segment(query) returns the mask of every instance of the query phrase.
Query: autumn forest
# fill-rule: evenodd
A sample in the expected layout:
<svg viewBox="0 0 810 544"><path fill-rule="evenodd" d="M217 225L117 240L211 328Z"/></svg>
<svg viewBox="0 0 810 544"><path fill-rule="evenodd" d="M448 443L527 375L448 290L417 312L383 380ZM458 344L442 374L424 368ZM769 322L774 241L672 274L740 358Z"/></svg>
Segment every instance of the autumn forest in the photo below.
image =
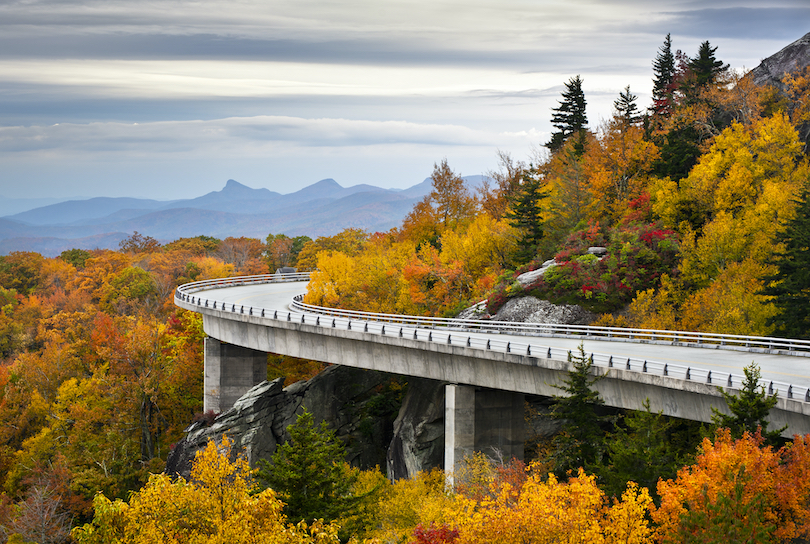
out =
<svg viewBox="0 0 810 544"><path fill-rule="evenodd" d="M615 99L613 116L595 127L589 125L581 77L570 78L551 117L556 132L525 161L500 152L483 185L471 190L446 159L436 159L430 192L394 230L370 233L355 228L314 239L270 233L265 239L194 237L163 243L135 231L116 251L72 249L53 259L22 251L0 257L0 539L5 542L78 543L230 542L327 543L593 543L784 542L810 538L810 436L785 440L764 419L775 401L756 385L757 367L746 368L747 382L738 396L726 396L733 415L715 414L713 426L679 421L651 412L620 412L602 407L585 357L572 356L570 377L549 409L561 431L530 446L525 462L475 454L449 481L440 469L391 483L378 467L352 467L344 462L341 441L305 411L289 430L291 440L259 467L249 467L225 438L198 454L189 480L163 474L168 454L191 422L215 415L202 413L203 333L201 316L173 306L174 289L183 283L221 277L270 273L284 266L312 272L306 303L368 311L450 317L485 299L484 318L495 315L510 299L526 296L584 307L598 325L810 338L810 159L810 67L787 75L776 85L756 85L750 75L731 70L707 41L692 55L675 50L668 35L653 62L653 104L641 105L628 86ZM287 384L316 375L324 364L270 355L267 379L285 376ZM556 264L526 285L516 278L551 261Z"/></svg>

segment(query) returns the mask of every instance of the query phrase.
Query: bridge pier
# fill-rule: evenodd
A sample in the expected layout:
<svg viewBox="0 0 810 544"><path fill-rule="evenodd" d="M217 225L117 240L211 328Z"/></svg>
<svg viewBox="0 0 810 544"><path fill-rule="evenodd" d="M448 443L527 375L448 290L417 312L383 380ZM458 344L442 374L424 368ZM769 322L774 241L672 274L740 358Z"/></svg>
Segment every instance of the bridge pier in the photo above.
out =
<svg viewBox="0 0 810 544"><path fill-rule="evenodd" d="M524 394L505 391L482 389L477 390L474 386L455 384L447 384L445 390L445 471L449 474L458 469L459 463L475 451L480 451L491 457L499 455L505 463L514 458L524 460Z"/></svg>
<svg viewBox="0 0 810 544"><path fill-rule="evenodd" d="M445 451L444 460L445 470L448 474L452 474L465 457L473 453L475 445L475 387L466 385L448 384L445 388Z"/></svg>
<svg viewBox="0 0 810 544"><path fill-rule="evenodd" d="M240 346L225 343L213 337L206 337L204 341L204 384L203 411L211 410L217 413L223 412L231 408L238 399L254 386L267 379L267 353Z"/></svg>

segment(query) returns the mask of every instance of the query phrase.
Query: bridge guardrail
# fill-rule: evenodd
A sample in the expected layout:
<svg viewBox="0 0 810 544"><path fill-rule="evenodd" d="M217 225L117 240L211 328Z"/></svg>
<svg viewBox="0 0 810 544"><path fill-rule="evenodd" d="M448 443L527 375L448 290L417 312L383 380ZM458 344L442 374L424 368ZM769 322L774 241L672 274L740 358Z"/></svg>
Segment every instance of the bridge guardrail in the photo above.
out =
<svg viewBox="0 0 810 544"><path fill-rule="evenodd" d="M584 339L643 342L728 349L741 349L788 355L810 356L810 341L775 338L659 330L528 323L414 316L355 311L322 307L303 303L303 295L294 296L291 305L296 312L232 304L208 298L196 297L194 293L210 289L254 284L307 281L310 273L297 273L223 278L190 283L178 287L175 292L175 298L193 305L276 320L294 321L317 326L355 330L362 326L362 332L387 336L408 336L414 339L531 356L545 356L550 359L568 358L572 351L528 342L477 338L465 333L504 334L519 336L580 338ZM618 357L593 352L587 355L595 366L648 373L711 384L724 388L738 389L744 379L741 375L629 357ZM770 394L782 394L788 398L810 403L810 387L769 380L760 380L760 385ZM321 316L333 318L321 323Z"/></svg>

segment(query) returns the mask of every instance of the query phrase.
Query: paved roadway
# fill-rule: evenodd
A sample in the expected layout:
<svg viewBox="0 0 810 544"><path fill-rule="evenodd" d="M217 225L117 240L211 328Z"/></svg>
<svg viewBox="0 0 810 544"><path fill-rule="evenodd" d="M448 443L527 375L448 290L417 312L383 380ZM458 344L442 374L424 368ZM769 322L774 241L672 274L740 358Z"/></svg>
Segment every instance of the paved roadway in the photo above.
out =
<svg viewBox="0 0 810 544"><path fill-rule="evenodd" d="M713 383L723 383L729 373L742 376L744 367L753 362L759 366L764 380L794 385L796 398L803 398L806 388L810 387L810 357L768 354L743 351L597 340L592 339L513 336L501 334L468 333L474 341L485 342L488 337L502 345L509 341L525 346L530 341L533 353L538 354L537 346L574 350L582 343L586 352L591 352L610 355L616 358L627 358L642 359L694 368L693 379L699 379L706 374L694 371L698 369L711 370L716 379L719 372L721 380ZM289 283L262 284L220 288L194 292L193 296L227 303L288 312L292 296L306 292L307 282L291 282ZM405 326L406 334L413 334L414 328ZM780 395L784 394L784 388L780 387ZM670 371L670 375L677 376L676 372ZM739 387L739 383L734 383L734 387Z"/></svg>

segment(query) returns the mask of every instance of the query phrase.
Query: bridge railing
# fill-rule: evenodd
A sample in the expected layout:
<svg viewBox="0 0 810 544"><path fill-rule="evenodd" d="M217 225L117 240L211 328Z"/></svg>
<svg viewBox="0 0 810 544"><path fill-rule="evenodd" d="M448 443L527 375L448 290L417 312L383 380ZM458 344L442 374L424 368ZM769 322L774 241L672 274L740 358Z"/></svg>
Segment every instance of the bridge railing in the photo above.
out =
<svg viewBox="0 0 810 544"><path fill-rule="evenodd" d="M791 355L810 356L810 341L780 338L665 330L540 323L509 322L503 321L428 317L366 312L329 308L303 303L303 295L297 295L290 306L298 311L345 317L360 318L393 323L398 323L430 328L441 327L448 327L492 333L503 333L547 337L580 337L616 341L625 341L637 343L663 343L698 347L730 349L742 349L750 351L777 352L786 352Z"/></svg>
<svg viewBox="0 0 810 544"><path fill-rule="evenodd" d="M310 272L300 272L298 273L271 274L218 278L188 283L180 286L175 291L175 298L182 299L183 295L194 293L205 290L246 285L273 283L296 282L309 281L310 277Z"/></svg>
<svg viewBox="0 0 810 544"><path fill-rule="evenodd" d="M411 339L560 360L571 356L571 350L539 344L531 341L521 342L494 337L474 336L469 333L537 337L559 337L637 342L651 342L727 349L732 348L769 351L783 349L790 355L807 355L810 347L805 341L774 338L625 328L596 327L552 324L539 324L399 315L328 308L307 304L302 301L303 295L295 296L290 306L294 311L289 311L241 305L219 301L210 296L202 297L195 294L206 290L252 284L307 281L308 273L299 273L225 278L196 282L177 287L175 299L200 307L276 320L363 332L385 336L407 337ZM742 375L630 357L621 357L593 352L585 354L595 366L647 373L715 385L719 387L739 389L744 379ZM768 393L810 403L810 387L769 380L760 380L760 385Z"/></svg>

